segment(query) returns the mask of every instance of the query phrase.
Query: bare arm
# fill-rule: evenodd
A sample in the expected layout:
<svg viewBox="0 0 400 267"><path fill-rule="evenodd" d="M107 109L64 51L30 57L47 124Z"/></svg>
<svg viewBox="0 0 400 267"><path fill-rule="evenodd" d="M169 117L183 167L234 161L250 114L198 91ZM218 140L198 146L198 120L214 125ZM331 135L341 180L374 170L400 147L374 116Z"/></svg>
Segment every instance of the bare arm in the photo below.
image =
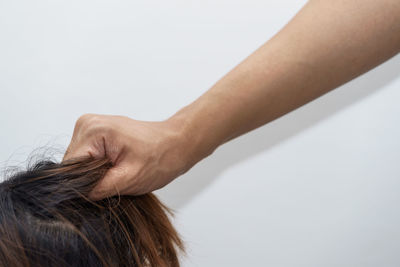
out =
<svg viewBox="0 0 400 267"><path fill-rule="evenodd" d="M230 140L269 122L322 95L385 61L400 52L400 0L311 0L300 11L283 29L219 81L209 90L191 104L183 108L170 118L161 122L151 122L139 121L120 116L110 116L89 114L81 117L76 124L70 145L63 160L81 156L108 157L113 160L114 166L92 192L91 197L97 199L116 194L142 194L162 187L188 170L199 161L211 154L217 147Z"/></svg>
<svg viewBox="0 0 400 267"><path fill-rule="evenodd" d="M195 154L196 159L204 157L211 153L220 145L251 130L263 125L320 96L365 72L400 52L400 1L396 0L340 0L330 1L317 0L308 2L300 12L277 34L219 81L208 91L193 103L183 108L169 120L186 124L186 133L196 142Z"/></svg>

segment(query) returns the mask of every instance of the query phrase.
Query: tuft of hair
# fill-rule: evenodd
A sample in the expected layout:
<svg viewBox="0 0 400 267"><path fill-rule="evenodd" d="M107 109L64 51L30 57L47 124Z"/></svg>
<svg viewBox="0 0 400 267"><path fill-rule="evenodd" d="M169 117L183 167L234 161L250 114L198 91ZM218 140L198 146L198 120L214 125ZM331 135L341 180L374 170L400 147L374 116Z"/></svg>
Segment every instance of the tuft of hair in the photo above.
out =
<svg viewBox="0 0 400 267"><path fill-rule="evenodd" d="M135 266L139 267L154 266L161 267L168 266L179 267L179 252L184 253L184 245L179 235L169 220L169 216L173 216L172 211L167 207L152 193L138 196L116 196L97 201L88 200L88 194L112 166L111 162L107 159L80 158L59 163L48 160L42 160L31 166L25 171L18 172L0 183L0 262L2 266L13 266L17 267L36 266L84 267L99 266L112 267Z"/></svg>

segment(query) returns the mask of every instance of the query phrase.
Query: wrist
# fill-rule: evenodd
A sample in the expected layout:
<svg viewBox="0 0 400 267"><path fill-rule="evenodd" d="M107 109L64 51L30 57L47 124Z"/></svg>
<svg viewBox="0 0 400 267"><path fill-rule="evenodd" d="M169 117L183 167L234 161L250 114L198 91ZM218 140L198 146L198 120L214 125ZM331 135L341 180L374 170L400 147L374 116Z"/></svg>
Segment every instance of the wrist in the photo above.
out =
<svg viewBox="0 0 400 267"><path fill-rule="evenodd" d="M194 165L203 159L212 154L216 147L211 144L207 138L208 137L203 126L192 116L188 112L185 107L169 118L164 121L168 126L175 134L179 140L182 148L182 155L187 158L188 163L190 167Z"/></svg>

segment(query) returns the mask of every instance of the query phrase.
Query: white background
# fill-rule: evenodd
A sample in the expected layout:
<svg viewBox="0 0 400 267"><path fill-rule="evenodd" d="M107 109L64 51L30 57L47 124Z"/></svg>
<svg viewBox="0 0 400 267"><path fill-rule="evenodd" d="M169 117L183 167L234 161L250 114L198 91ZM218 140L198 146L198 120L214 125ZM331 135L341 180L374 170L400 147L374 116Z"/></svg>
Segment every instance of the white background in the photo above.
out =
<svg viewBox="0 0 400 267"><path fill-rule="evenodd" d="M183 260L183 266L231 267L252 266L342 266L400 266L400 164L400 104L400 57L397 56L374 70L285 116L221 147L212 155L157 193L176 213L175 224L188 246L188 257ZM1 0L0 5L0 159L2 166L23 165L30 152L39 147L58 147L61 152L68 144L76 120L82 113L119 114L142 120L163 120L210 88L217 80L282 28L306 1L207 0L137 1L37 1Z"/></svg>

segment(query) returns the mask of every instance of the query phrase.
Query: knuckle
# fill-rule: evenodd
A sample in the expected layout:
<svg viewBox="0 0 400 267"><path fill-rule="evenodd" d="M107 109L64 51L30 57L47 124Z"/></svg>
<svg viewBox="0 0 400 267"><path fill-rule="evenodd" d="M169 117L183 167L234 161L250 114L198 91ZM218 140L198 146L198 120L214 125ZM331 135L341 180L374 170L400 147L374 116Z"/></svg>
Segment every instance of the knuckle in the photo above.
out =
<svg viewBox="0 0 400 267"><path fill-rule="evenodd" d="M79 117L76 123L76 128L80 129L89 134L94 133L103 132L109 128L105 119L104 116L95 114L87 113L88 114L84 114Z"/></svg>
<svg viewBox="0 0 400 267"><path fill-rule="evenodd" d="M76 123L76 127L80 127L86 124L87 124L87 122L91 120L95 114L87 113L82 115L77 119Z"/></svg>

